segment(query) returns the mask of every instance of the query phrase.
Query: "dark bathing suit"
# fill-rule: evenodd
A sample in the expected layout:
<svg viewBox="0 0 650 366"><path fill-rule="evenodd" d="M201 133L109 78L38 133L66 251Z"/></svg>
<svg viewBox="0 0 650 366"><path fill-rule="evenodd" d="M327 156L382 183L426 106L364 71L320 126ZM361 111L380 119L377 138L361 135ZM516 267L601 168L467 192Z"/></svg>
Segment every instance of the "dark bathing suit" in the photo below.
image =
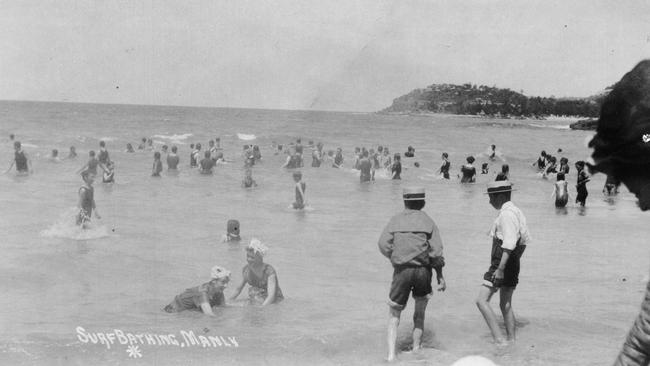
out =
<svg viewBox="0 0 650 366"><path fill-rule="evenodd" d="M21 150L20 152L16 151L15 154L15 160L16 170L19 172L25 172L28 170L27 163L27 159L23 151Z"/></svg>

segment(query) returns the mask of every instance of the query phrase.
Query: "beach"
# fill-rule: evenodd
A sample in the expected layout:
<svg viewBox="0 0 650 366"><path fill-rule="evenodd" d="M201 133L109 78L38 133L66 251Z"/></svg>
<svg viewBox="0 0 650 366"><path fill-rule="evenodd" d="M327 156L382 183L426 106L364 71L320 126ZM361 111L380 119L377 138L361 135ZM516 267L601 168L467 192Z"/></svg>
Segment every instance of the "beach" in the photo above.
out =
<svg viewBox="0 0 650 366"><path fill-rule="evenodd" d="M505 120L446 115L403 116L362 113L2 101L0 105L0 153L8 167L14 150L7 137L13 132L33 161L34 174L27 177L0 176L2 247L0 270L2 280L0 364L217 364L230 365L267 364L382 365L385 349L386 303L392 272L391 264L377 251L377 239L388 219L403 208L401 197L403 186L423 185L428 193L425 210L438 225L445 248L447 291L433 294L426 313L423 355L402 355L402 364L446 365L465 355L482 355L501 365L611 365L637 312L648 277L649 257L643 228L647 220L637 207L635 198L622 186L620 195L607 199L601 192L606 176L592 176L586 210L575 207L575 162L590 156L586 144L591 132L568 130L568 120ZM488 329L474 302L489 262L491 241L487 234L497 213L488 203L485 187L504 163L509 164L515 204L525 213L533 240L525 252L513 306L519 326L517 343L504 349L493 346ZM256 236L271 248L265 260L275 267L286 300L263 309L238 303L217 310L215 319L191 312L168 314L161 310L178 292L206 281L214 264L229 268L238 282L245 262L244 244ZM72 227L81 179L75 172L87 161L88 150L98 150L99 140L105 140L116 170L114 185L95 184L95 199L102 218L90 232L78 233ZM309 209L298 211L286 207L294 200L292 173L281 168L286 155L274 155L273 143L288 144L298 139L323 143L326 150L344 149L344 169L310 168L310 149L306 148L303 172ZM402 181L394 181L379 173L374 184L359 184L358 172L351 169L354 147L388 146L393 154L413 145L416 157L403 159ZM556 211L551 196L554 181L542 178L532 165L542 150L570 159L568 210ZM449 153L453 179L469 154L476 157L476 166L488 161L486 150L494 143L500 156L474 184L460 185L457 179L441 180L435 174L443 151ZM123 152L127 143L137 144L142 137L153 138L155 152L164 144L179 147L180 172L150 178L153 151ZM204 177L189 167L190 143L203 144L219 136L226 157L233 162L217 166L213 175ZM257 188L242 189L243 166L242 145L259 144L263 160L252 169ZM409 345L413 300L408 301L399 330L398 344ZM220 243L230 218L241 222L242 243ZM54 164L46 158L54 147L64 156L73 144L79 157ZM159 335L173 335L178 342L164 341ZM103 334L107 342L87 334Z"/></svg>

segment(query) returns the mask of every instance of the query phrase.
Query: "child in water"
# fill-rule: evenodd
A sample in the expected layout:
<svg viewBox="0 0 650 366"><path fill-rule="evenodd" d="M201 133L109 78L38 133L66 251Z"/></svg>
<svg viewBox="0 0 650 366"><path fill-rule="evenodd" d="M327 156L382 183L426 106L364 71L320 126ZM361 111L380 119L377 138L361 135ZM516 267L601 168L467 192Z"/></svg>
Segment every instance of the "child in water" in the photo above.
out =
<svg viewBox="0 0 650 366"><path fill-rule="evenodd" d="M257 183L253 180L252 175L252 169L248 168L247 168L245 172L245 176L243 180L242 181L242 187L247 188L256 187Z"/></svg>
<svg viewBox="0 0 650 366"><path fill-rule="evenodd" d="M223 235L222 240L222 242L232 242L237 241L237 242L241 240L240 233L240 224L238 220L230 219L232 220L228 220L227 225L227 233Z"/></svg>
<svg viewBox="0 0 650 366"><path fill-rule="evenodd" d="M161 156L160 152L155 152L154 155L154 161L152 167L152 177L160 177L160 173L161 173L163 169L162 165Z"/></svg>
<svg viewBox="0 0 650 366"><path fill-rule="evenodd" d="M127 143L126 145L126 149L125 152L128 153L133 153L135 152L133 147L131 143Z"/></svg>
<svg viewBox="0 0 650 366"><path fill-rule="evenodd" d="M560 208L565 207L568 202L568 183L565 179L565 173L559 172L556 177L556 181L554 186L554 190L552 195L555 199L555 207Z"/></svg>
<svg viewBox="0 0 650 366"><path fill-rule="evenodd" d="M444 152L442 154L442 164L439 170L439 172L443 177L444 179L448 179L450 178L449 173L450 167L451 165L448 159L448 153Z"/></svg>
<svg viewBox="0 0 650 366"><path fill-rule="evenodd" d="M204 157L200 162L199 167L199 171L200 173L205 175L209 175L213 173L212 169L216 164L215 160L212 159L210 151L209 150L204 152Z"/></svg>
<svg viewBox="0 0 650 366"><path fill-rule="evenodd" d="M295 171L293 174L293 178L296 183L295 188L295 197L296 201L291 204L294 209L304 209L306 199L305 198L306 183L302 181L302 173L299 171Z"/></svg>
<svg viewBox="0 0 650 366"><path fill-rule="evenodd" d="M102 219L96 210L96 206L94 198L94 189L92 185L94 184L95 174L85 169L81 174L84 184L79 190L79 199L78 204L79 212L75 223L85 229L90 221L94 209L95 218Z"/></svg>
<svg viewBox="0 0 650 366"><path fill-rule="evenodd" d="M72 159L77 157L76 148L74 146L70 146L69 150L68 159Z"/></svg>
<svg viewBox="0 0 650 366"><path fill-rule="evenodd" d="M230 300L235 300L240 294L247 283L249 286L249 300L251 304L260 304L263 306L270 304L279 302L284 299L275 270L271 265L264 263L263 259L269 248L257 239L253 238L246 249L246 259L248 263L242 270L242 280L231 297Z"/></svg>
<svg viewBox="0 0 650 366"><path fill-rule="evenodd" d="M103 178L102 181L104 183L114 183L114 162L109 160L106 166L106 169L103 174Z"/></svg>
<svg viewBox="0 0 650 366"><path fill-rule="evenodd" d="M393 163L391 169L392 175L392 179L395 180L400 180L401 178L402 165L401 164L401 156L399 153L395 153L394 157L393 158Z"/></svg>
<svg viewBox="0 0 650 366"><path fill-rule="evenodd" d="M230 280L230 271L218 266L211 268L211 280L201 285L187 289L182 293L176 296L174 300L163 309L165 311L169 313L181 312L185 310L201 310L205 315L214 316L212 308L215 306L225 306L225 297L223 292Z"/></svg>
<svg viewBox="0 0 650 366"><path fill-rule="evenodd" d="M590 179L584 169L585 165L585 161L579 161L574 164L578 172L576 188L577 190L576 203L581 204L579 205L585 207L586 200L588 193L586 186L586 184Z"/></svg>
<svg viewBox="0 0 650 366"><path fill-rule="evenodd" d="M489 171L488 164L489 163L482 163L481 172L481 174L488 174L488 169Z"/></svg>
<svg viewBox="0 0 650 366"><path fill-rule="evenodd" d="M538 170L542 171L544 170L546 165L547 155L545 151L543 150L542 150L539 157L538 157L537 161L533 163L533 166L537 166Z"/></svg>

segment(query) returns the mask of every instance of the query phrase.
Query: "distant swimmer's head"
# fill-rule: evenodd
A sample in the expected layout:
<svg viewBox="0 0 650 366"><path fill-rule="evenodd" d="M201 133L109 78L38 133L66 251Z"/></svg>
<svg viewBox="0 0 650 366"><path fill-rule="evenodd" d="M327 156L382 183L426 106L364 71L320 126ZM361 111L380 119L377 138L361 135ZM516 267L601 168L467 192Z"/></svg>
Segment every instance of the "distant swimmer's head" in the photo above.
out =
<svg viewBox="0 0 650 366"><path fill-rule="evenodd" d="M578 160L575 164L576 170L577 168L580 172L585 166L585 162L581 160L579 162Z"/></svg>
<svg viewBox="0 0 650 366"><path fill-rule="evenodd" d="M401 161L401 157L400 153L395 153L393 159L397 161Z"/></svg>
<svg viewBox="0 0 650 366"><path fill-rule="evenodd" d="M297 138L296 143L299 144L301 143L301 138Z"/></svg>
<svg viewBox="0 0 650 366"><path fill-rule="evenodd" d="M546 157L547 155L547 154L543 149L540 154L542 157Z"/></svg>
<svg viewBox="0 0 650 366"><path fill-rule="evenodd" d="M15 139L15 135L14 134L10 134L9 136L10 140L14 141L13 140Z"/></svg>
<svg viewBox="0 0 650 366"><path fill-rule="evenodd" d="M355 147L355 152L356 154L360 153L361 149L360 147Z"/></svg>
<svg viewBox="0 0 650 366"><path fill-rule="evenodd" d="M378 154L379 153L382 153L383 151L383 146L379 145L377 149Z"/></svg>
<svg viewBox="0 0 650 366"><path fill-rule="evenodd" d="M471 164L474 163L475 159L473 156L468 156L466 159L467 163Z"/></svg>
<svg viewBox="0 0 650 366"><path fill-rule="evenodd" d="M302 172L300 171L294 171L293 173L293 177L294 181L298 182L299 181L302 179Z"/></svg>
<svg viewBox="0 0 650 366"><path fill-rule="evenodd" d="M171 150L173 153L177 153L177 146L173 145L175 146L172 146Z"/></svg>
<svg viewBox="0 0 650 366"><path fill-rule="evenodd" d="M210 140L209 142L209 146L212 147L216 144L215 143L214 140Z"/></svg>
<svg viewBox="0 0 650 366"><path fill-rule="evenodd" d="M495 150L496 149L496 145L492 144L491 147L492 150Z"/></svg>
<svg viewBox="0 0 650 366"><path fill-rule="evenodd" d="M448 153L444 152L443 151L442 156L443 159L447 159L448 157Z"/></svg>
<svg viewBox="0 0 650 366"><path fill-rule="evenodd" d="M509 165L507 164L503 164L502 167L502 172L506 174L510 173L509 172Z"/></svg>
<svg viewBox="0 0 650 366"><path fill-rule="evenodd" d="M99 145L102 149L103 148L106 146L105 141L101 140L99 143Z"/></svg>
<svg viewBox="0 0 650 366"><path fill-rule="evenodd" d="M483 164L482 162L482 169L487 169L489 164L484 162Z"/></svg>
<svg viewBox="0 0 650 366"><path fill-rule="evenodd" d="M420 166L420 163L418 162L414 162L414 166L417 168L421 167Z"/></svg>
<svg viewBox="0 0 650 366"><path fill-rule="evenodd" d="M158 153L157 150L154 154L154 159L160 159L161 155L159 151Z"/></svg>
<svg viewBox="0 0 650 366"><path fill-rule="evenodd" d="M197 150L200 150L201 148L201 144L199 143L198 142L195 146Z"/></svg>
<svg viewBox="0 0 650 366"><path fill-rule="evenodd" d="M131 143L127 143L126 146L126 147L128 150L132 150L133 148L132 144Z"/></svg>
<svg viewBox="0 0 650 366"><path fill-rule="evenodd" d="M58 156L58 151L57 149L53 149L51 153L51 155L54 159L55 158Z"/></svg>
<svg viewBox="0 0 650 366"><path fill-rule="evenodd" d="M162 151L165 152L167 152L168 148L168 147L165 143L162 147Z"/></svg>
<svg viewBox="0 0 650 366"><path fill-rule="evenodd" d="M639 207L643 210L650 210L650 60L644 60L638 64L619 81L603 101L598 122L597 133L589 143L588 147L593 148L592 158L594 163L588 166L592 172L601 172L623 182L631 192L635 194L639 202Z"/></svg>
<svg viewBox="0 0 650 366"><path fill-rule="evenodd" d="M147 141L148 140L144 137L141 139L143 143L146 143Z"/></svg>
<svg viewBox="0 0 650 366"><path fill-rule="evenodd" d="M267 253L269 248L257 238L252 238L249 243L246 249L247 256L247 260L249 263L258 262L256 261L262 262L263 258Z"/></svg>
<svg viewBox="0 0 650 366"><path fill-rule="evenodd" d="M566 157L563 157L560 159L560 163L563 164L568 164L568 159Z"/></svg>
<svg viewBox="0 0 650 366"><path fill-rule="evenodd" d="M21 148L21 143L19 141L15 141L14 143L14 147L16 151L20 150Z"/></svg>
<svg viewBox="0 0 650 366"><path fill-rule="evenodd" d="M191 143L190 146L191 149L194 149L195 145L194 143Z"/></svg>
<svg viewBox="0 0 650 366"><path fill-rule="evenodd" d="M425 205L425 187L405 187L403 190L403 199L405 206L405 208L415 210L421 210Z"/></svg>
<svg viewBox="0 0 650 366"><path fill-rule="evenodd" d="M238 220L232 219L227 221L227 232L229 235L239 237L240 233L240 224Z"/></svg>
<svg viewBox="0 0 650 366"><path fill-rule="evenodd" d="M90 150L89 153L89 157L93 158L93 156L94 158L96 154L94 150Z"/></svg>
<svg viewBox="0 0 650 366"><path fill-rule="evenodd" d="M559 172L558 174L557 172L556 179L558 181L564 181L565 179L565 174L561 172Z"/></svg>
<svg viewBox="0 0 650 366"><path fill-rule="evenodd" d="M367 158L368 158L369 154L369 152L368 151L364 149L362 153L362 157Z"/></svg>
<svg viewBox="0 0 650 366"><path fill-rule="evenodd" d="M76 148L74 146L70 146L70 152L76 152Z"/></svg>

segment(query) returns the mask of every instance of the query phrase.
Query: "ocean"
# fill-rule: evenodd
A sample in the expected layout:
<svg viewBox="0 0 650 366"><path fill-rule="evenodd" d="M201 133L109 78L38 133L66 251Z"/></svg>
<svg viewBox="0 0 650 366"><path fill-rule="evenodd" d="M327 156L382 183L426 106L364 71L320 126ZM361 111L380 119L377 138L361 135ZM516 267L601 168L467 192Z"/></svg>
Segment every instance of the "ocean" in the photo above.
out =
<svg viewBox="0 0 650 366"><path fill-rule="evenodd" d="M502 120L443 115L403 116L359 113L28 102L0 102L0 154L8 167L14 156L9 134L15 134L32 160L33 176L0 175L0 226L2 230L0 364L71 364L368 365L381 364L386 354L387 297L392 275L391 263L378 252L377 240L388 219L402 209L401 192L405 186L425 186L427 197L426 211L439 226L445 250L447 291L433 294L426 312L424 343L427 350L421 355L401 354L403 364L447 364L464 355L483 355L502 365L611 365L636 315L648 277L647 216L638 211L635 198L622 186L620 195L607 199L601 192L606 177L596 174L588 184L589 195L585 210L575 207L575 162L591 155L585 144L591 132L569 130L566 120ZM506 162L515 188L512 199L525 213L533 240L522 257L522 272L512 303L518 322L517 343L505 349L497 349L474 302L490 259L491 241L487 234L497 213L489 204L484 188ZM266 308L247 306L241 301L217 310L214 319L195 312L169 314L160 310L178 294L209 279L210 268L218 264L232 271L233 279L225 295L231 294L245 264L244 244L255 236L271 248L264 260L275 268L286 300ZM83 182L75 172L85 164L89 150L98 151L100 139L106 141L110 156L116 165L114 185L95 184L95 197L101 217L86 233L74 228L78 190ZM295 197L291 172L281 168L286 155L274 155L273 143L288 144L301 137L303 144L322 142L326 151L342 147L346 161L343 169L310 167L310 151L307 147L303 173L309 210L297 211L288 208ZM358 173L350 168L355 146L373 148L387 145L392 153L415 147L415 157L403 159L402 181L392 181L381 171L373 184L359 184ZM570 202L566 210L557 211L552 200L553 180L543 179L532 165L542 150L570 159ZM151 177L153 151L124 152L127 142L137 146L142 137L152 138L157 152L163 144L179 147L180 173ZM218 136L229 164L219 165L212 176L204 176L189 167L190 143L205 145ZM461 185L455 177L468 154L475 156L478 171L490 144L496 144L499 157L474 184ZM243 173L242 145L259 144L263 160L252 169L257 188L241 189ZM402 348L410 343L413 305L412 299L402 314L398 342ZM220 243L229 218L241 221L242 244ZM440 165L441 152L449 153L453 180L440 180L434 173ZM47 158L53 148L66 157L69 146L76 146L78 158L55 163ZM497 298L491 304L500 317Z"/></svg>

